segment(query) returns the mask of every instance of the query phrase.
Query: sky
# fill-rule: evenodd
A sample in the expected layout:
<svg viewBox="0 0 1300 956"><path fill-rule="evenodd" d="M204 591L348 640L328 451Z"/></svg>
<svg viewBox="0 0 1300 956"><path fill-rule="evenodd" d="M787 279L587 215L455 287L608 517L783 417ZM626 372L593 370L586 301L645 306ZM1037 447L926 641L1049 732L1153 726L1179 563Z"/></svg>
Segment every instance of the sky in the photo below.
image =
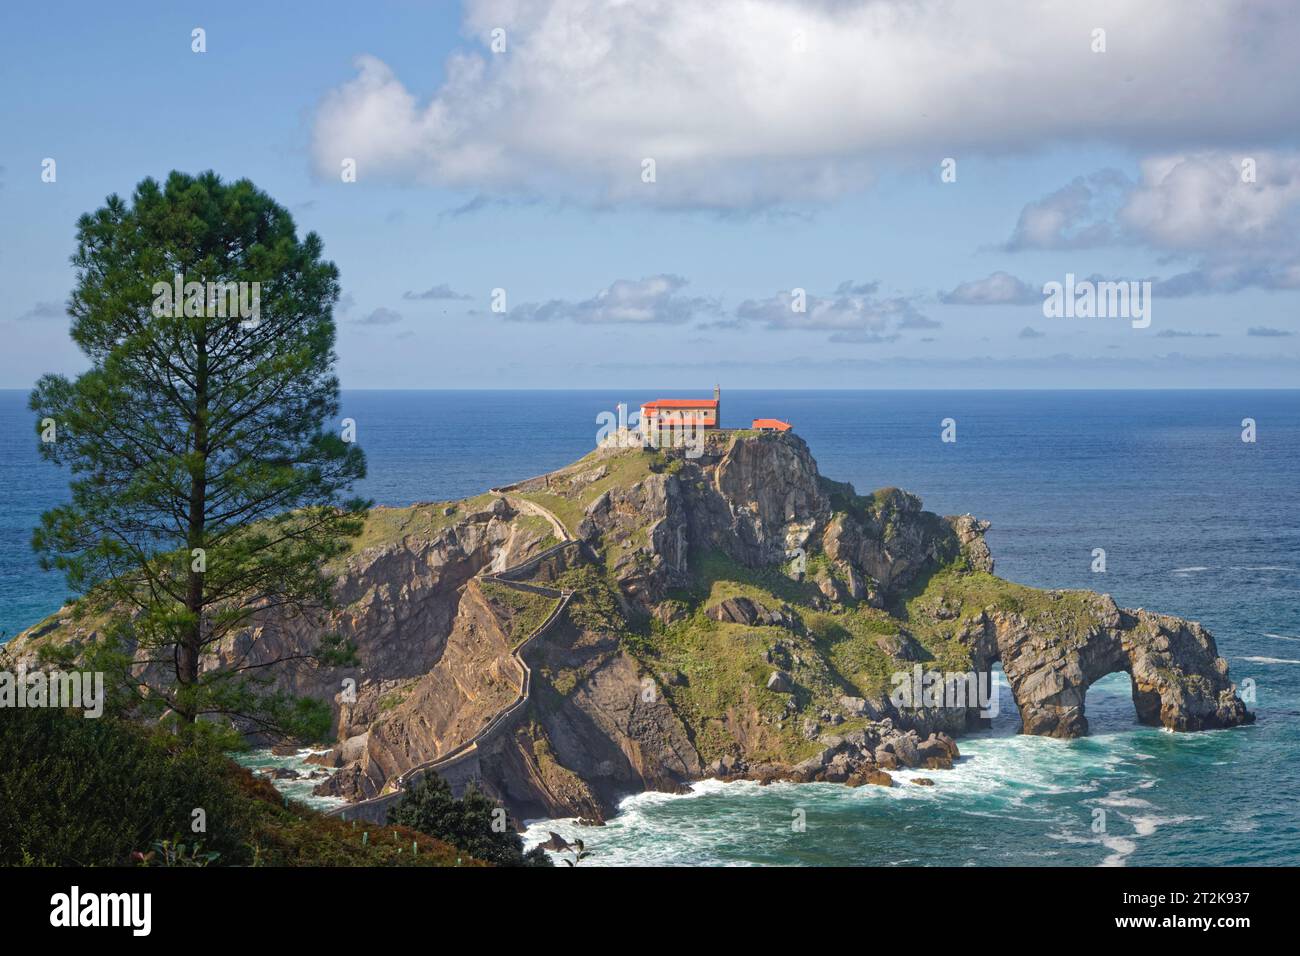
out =
<svg viewBox="0 0 1300 956"><path fill-rule="evenodd" d="M974 388L1295 387L1300 384L1300 21L1281 0L960 3L937 0L639 0L468 0L464 4L394 2L37 4L6 7L0 49L0 387L27 389L42 372L78 373L87 364L67 335L76 217L175 169L249 179L291 211L301 231L316 231L341 274L337 351L343 388L656 388ZM1069 278L1131 287L1146 317L1050 315L1045 287Z"/></svg>

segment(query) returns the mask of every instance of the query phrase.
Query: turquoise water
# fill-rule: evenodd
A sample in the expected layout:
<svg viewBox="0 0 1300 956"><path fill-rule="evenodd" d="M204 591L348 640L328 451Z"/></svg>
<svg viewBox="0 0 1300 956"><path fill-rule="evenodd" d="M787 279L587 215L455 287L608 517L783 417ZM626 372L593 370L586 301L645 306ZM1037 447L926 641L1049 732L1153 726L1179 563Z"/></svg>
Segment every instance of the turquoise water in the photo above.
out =
<svg viewBox="0 0 1300 956"><path fill-rule="evenodd" d="M1014 735L1014 717L990 733L961 739L962 758L951 771L895 772L896 786L849 788L836 784L700 783L689 796L645 794L625 799L617 816L606 827L580 827L573 820L532 821L525 837L529 847L543 841L551 830L586 841L592 865L836 865L840 866L1231 865L1294 862L1300 850L1293 807L1243 794L1237 788L1249 784L1253 729L1183 736L1132 726L1127 677L1115 674L1091 688L1088 701L1095 734L1070 742ZM921 775L935 782L930 788L909 783ZM1009 692L1004 689L1003 714L1013 713ZM1093 829L1103 811L1104 832Z"/></svg>
<svg viewBox="0 0 1300 956"><path fill-rule="evenodd" d="M1002 575L1029 585L1109 590L1123 606L1154 608L1199 620L1212 630L1236 680L1256 682L1258 724L1229 731L1180 736L1134 726L1126 679L1118 674L1094 686L1087 697L1093 737L1073 743L1018 737L1009 700L992 732L960 741L964 758L952 772L927 772L936 786L846 789L838 785L699 785L691 796L632 796L610 826L578 830L563 821L534 827L529 836L542 840L545 828L585 838L597 863L867 864L871 865L1061 863L1085 865L1300 863L1300 774L1296 741L1300 708L1300 392L729 392L723 387L723 424L769 415L792 421L829 477L852 481L862 491L893 484L921 494L928 508L943 513L971 512L994 522L988 539ZM459 497L558 467L593 447L597 413L661 396L647 392L493 392L351 392L343 398L371 464L362 492L387 505ZM27 539L39 512L64 497L65 478L35 458L33 433L21 392L0 392L0 628L12 634L59 607L65 590L58 578L35 570ZM939 422L949 416L959 422L956 445L939 442ZM1258 421L1258 443L1240 442L1241 419ZM1092 549L1106 548L1108 573L1091 573ZM796 808L808 822L802 833L790 828ZM1096 810L1105 810L1105 833L1093 832Z"/></svg>
<svg viewBox="0 0 1300 956"><path fill-rule="evenodd" d="M322 769L305 761L314 751L303 749L293 754L276 755L268 747L233 754L236 762L249 769L259 776L266 771L276 769L292 770L298 775L296 779L286 778L270 779L274 786L291 799L324 810L345 804L342 798L314 795L312 791L322 778L311 778L311 774Z"/></svg>

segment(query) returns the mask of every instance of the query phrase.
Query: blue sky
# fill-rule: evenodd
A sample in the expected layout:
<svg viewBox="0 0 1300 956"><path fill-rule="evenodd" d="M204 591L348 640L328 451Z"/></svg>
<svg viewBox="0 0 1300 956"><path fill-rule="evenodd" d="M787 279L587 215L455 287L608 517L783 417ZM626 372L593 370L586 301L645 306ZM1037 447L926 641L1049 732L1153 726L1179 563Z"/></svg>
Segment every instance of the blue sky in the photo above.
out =
<svg viewBox="0 0 1300 956"><path fill-rule="evenodd" d="M343 277L337 353L344 388L634 387L1038 387L1295 386L1299 379L1300 165L1296 150L1295 28L1270 19L1274 3L1191 19L1180 4L1154 1L1139 17L1103 2L1081 19L1034 4L991 3L977 18L929 1L856 4L817 0L722 0L715 6L653 0L638 8L565 0L455 4L246 4L30 5L9 9L0 43L0 387L29 387L39 373L83 368L65 317L76 216L173 169L249 178L291 210L302 229L318 231ZM1149 329L1122 319L1045 318L1040 287L1067 275L1155 280ZM357 158L357 182L340 181L338 157ZM1091 50L1093 21L1106 24L1106 51ZM643 156L657 156L656 183L640 181ZM1257 180L1237 181L1242 157L1258 162ZM807 290L809 312L789 309L793 289ZM206 29L207 53L191 52L193 28ZM41 182L43 158L57 160L57 182ZM495 288L506 289L507 313L489 311ZM956 182L941 181L943 158L956 158ZM491 50L493 25L505 30L506 51ZM807 30L792 54L773 46Z"/></svg>

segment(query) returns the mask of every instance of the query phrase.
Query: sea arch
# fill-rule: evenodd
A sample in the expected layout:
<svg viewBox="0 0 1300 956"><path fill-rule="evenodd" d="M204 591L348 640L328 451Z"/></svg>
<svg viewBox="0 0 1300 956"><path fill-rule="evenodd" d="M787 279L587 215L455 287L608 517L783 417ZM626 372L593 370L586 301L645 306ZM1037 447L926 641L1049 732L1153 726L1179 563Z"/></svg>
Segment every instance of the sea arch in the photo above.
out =
<svg viewBox="0 0 1300 956"><path fill-rule="evenodd" d="M1030 613L990 608L983 613L969 636L975 669L989 673L994 663L1000 663L1020 714L1022 733L1071 739L1089 733L1085 697L1090 686L1107 675L1123 671L1129 677L1136 718L1142 724L1177 730L1202 730L1248 723L1254 719L1230 682L1227 663L1219 656L1212 636L1200 624L1165 615L1120 609L1109 596L1076 592L1055 592L1058 601L1071 601L1071 608L1048 606Z"/></svg>

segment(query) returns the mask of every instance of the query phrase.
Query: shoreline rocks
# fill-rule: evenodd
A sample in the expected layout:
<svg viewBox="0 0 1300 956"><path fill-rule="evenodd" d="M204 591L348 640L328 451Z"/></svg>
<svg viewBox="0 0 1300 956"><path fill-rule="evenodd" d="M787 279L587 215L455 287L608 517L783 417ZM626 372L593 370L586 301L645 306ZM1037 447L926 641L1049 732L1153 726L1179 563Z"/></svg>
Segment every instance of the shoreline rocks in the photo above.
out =
<svg viewBox="0 0 1300 956"><path fill-rule="evenodd" d="M794 765L765 763L749 765L741 758L729 755L715 761L706 768L710 777L723 780L750 780L765 785L777 782L807 783L812 782L841 783L851 787L866 785L893 786L893 778L887 771L902 769L950 770L961 755L954 739L945 733L935 732L922 740L914 730L898 731L888 720L842 736L825 736L820 739L824 746L818 753Z"/></svg>

